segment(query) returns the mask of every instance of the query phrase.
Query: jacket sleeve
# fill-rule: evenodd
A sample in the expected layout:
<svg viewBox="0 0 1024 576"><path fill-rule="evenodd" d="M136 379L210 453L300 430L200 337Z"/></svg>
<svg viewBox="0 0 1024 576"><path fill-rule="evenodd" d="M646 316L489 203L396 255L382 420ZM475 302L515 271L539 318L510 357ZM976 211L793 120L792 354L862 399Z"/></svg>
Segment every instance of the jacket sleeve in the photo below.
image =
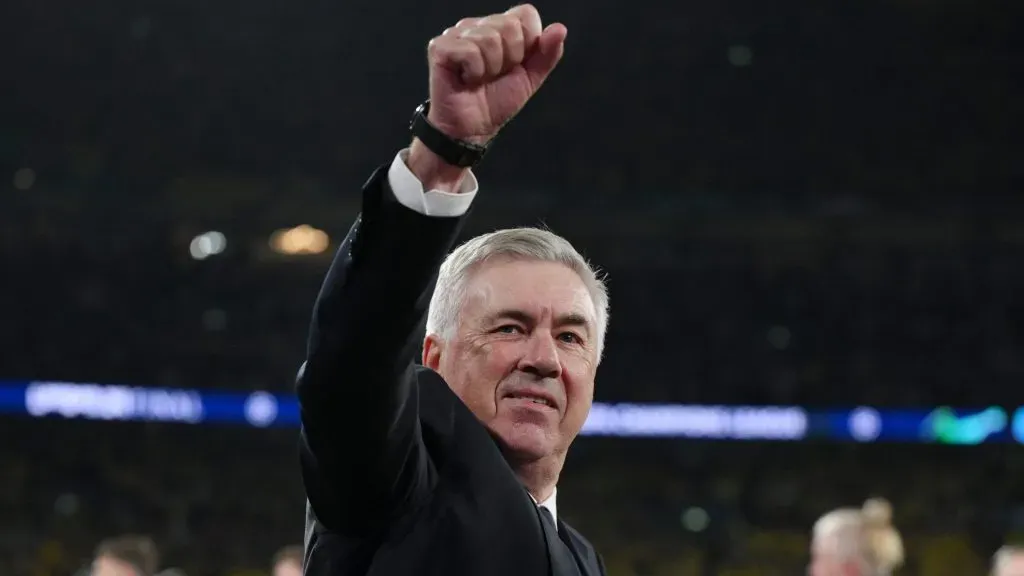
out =
<svg viewBox="0 0 1024 576"><path fill-rule="evenodd" d="M415 361L421 346L419 339L440 264L453 245L464 217L426 217L398 203L389 187L384 167L371 177L363 189L363 210L338 250L315 303L307 345L307 355L296 380L302 423L300 448L303 480L311 510L325 528L352 536L373 535L431 490L434 472L421 439Z"/></svg>

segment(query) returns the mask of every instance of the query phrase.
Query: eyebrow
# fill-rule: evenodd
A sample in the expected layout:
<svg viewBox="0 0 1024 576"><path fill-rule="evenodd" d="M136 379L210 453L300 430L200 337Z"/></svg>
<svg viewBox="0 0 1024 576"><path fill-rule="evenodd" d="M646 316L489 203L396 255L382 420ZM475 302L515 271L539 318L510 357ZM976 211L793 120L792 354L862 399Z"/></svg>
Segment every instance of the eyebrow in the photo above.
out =
<svg viewBox="0 0 1024 576"><path fill-rule="evenodd" d="M525 324L535 324L536 320L531 314L517 309L505 309L488 316L491 323L504 319L516 321ZM560 315L555 318L555 325L561 327L570 326L583 328L589 337L591 330L591 324L585 316L576 312L569 313Z"/></svg>

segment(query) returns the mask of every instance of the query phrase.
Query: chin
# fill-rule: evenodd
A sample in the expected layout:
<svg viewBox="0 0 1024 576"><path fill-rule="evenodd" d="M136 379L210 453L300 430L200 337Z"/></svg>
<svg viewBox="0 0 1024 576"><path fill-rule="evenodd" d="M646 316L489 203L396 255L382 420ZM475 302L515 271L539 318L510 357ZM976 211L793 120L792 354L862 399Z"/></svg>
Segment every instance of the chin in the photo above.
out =
<svg viewBox="0 0 1024 576"><path fill-rule="evenodd" d="M523 460L537 460L555 452L555 443L552 432L542 425L532 422L501 421L492 426L492 431L498 438L504 450L510 455Z"/></svg>

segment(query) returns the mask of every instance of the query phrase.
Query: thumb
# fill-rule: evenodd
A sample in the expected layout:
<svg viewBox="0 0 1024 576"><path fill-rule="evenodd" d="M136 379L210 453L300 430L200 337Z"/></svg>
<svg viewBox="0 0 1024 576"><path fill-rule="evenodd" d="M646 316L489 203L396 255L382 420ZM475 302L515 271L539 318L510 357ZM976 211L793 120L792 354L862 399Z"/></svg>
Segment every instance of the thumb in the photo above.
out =
<svg viewBox="0 0 1024 576"><path fill-rule="evenodd" d="M525 59L523 66L529 76L535 91L542 84L561 59L564 53L564 43L567 36L567 28L562 24L556 23L550 25L545 28L538 39L536 48L532 54Z"/></svg>

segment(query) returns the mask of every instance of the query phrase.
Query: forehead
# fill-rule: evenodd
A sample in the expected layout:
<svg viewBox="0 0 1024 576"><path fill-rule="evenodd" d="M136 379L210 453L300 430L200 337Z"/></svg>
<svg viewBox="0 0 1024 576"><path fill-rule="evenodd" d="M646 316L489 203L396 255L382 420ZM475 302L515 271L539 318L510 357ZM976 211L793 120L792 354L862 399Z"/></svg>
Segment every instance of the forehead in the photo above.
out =
<svg viewBox="0 0 1024 576"><path fill-rule="evenodd" d="M467 317L480 316L499 309L517 309L535 316L558 315L573 313L582 315L593 324L596 317L594 304L585 284L576 272L561 263L524 260L498 259L485 263L473 272L468 280L464 307Z"/></svg>
<svg viewBox="0 0 1024 576"><path fill-rule="evenodd" d="M93 571L96 576L134 576L135 572L131 565L115 558L105 555L101 555L94 560Z"/></svg>

